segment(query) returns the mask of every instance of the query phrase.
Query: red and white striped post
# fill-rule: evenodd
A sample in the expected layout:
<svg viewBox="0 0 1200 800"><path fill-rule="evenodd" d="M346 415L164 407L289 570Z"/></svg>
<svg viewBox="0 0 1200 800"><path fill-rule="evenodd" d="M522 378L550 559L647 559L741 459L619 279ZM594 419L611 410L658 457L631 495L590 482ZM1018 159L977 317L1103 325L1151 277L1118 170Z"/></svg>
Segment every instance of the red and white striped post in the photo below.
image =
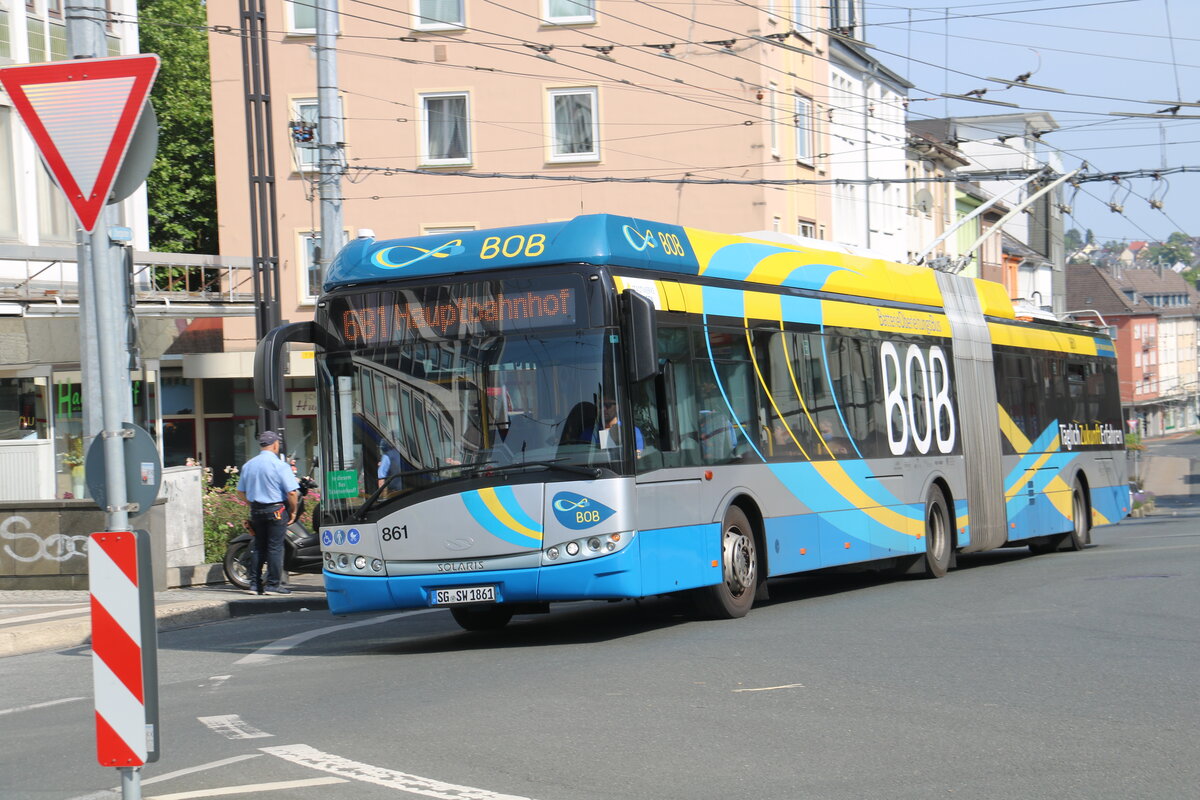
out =
<svg viewBox="0 0 1200 800"><path fill-rule="evenodd" d="M93 671L97 752L99 764L124 769L139 767L158 758L157 659L157 633L153 610L153 585L151 576L149 535L144 531L109 531L91 534L89 542L88 557L92 626Z"/></svg>

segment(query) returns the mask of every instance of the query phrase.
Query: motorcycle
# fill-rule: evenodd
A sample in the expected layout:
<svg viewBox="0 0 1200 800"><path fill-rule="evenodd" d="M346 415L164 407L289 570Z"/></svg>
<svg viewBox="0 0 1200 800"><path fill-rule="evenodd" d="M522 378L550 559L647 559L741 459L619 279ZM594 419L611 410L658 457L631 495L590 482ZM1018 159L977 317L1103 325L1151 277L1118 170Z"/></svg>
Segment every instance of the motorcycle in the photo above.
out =
<svg viewBox="0 0 1200 800"><path fill-rule="evenodd" d="M319 536L303 525L299 520L289 525L284 538L283 580L286 584L287 574L292 572L317 573L322 571L323 564ZM248 532L229 540L223 562L224 574L229 582L240 589L249 589L250 583L253 535ZM301 482L301 495L298 516L304 513L304 496L314 484L303 478ZM318 516L314 512L314 522Z"/></svg>

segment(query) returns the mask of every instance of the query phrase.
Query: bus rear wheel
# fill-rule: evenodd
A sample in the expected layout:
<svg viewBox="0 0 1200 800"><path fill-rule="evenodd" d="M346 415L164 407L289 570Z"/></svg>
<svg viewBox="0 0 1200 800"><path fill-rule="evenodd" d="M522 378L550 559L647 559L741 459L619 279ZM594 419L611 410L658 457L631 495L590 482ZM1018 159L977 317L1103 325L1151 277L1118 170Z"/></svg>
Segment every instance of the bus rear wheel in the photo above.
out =
<svg viewBox="0 0 1200 800"><path fill-rule="evenodd" d="M715 619L729 619L744 617L751 609L756 595L759 571L757 545L754 531L745 513L736 506L731 506L726 512L721 529L721 553L722 581L718 584L697 590L696 601L698 609L704 616Z"/></svg>
<svg viewBox="0 0 1200 800"><path fill-rule="evenodd" d="M1072 527L1064 543L1065 549L1075 551L1083 550L1090 542L1090 516L1084 490L1078 478L1073 483L1072 494Z"/></svg>
<svg viewBox="0 0 1200 800"><path fill-rule="evenodd" d="M951 528L948 506L943 491L937 486L932 486L927 495L925 506L925 530L924 534L926 551L921 575L927 578L941 578L947 573L951 560L952 551Z"/></svg>
<svg viewBox="0 0 1200 800"><path fill-rule="evenodd" d="M460 605L450 607L451 615L460 627L468 631L488 631L503 628L512 618L514 612L500 605Z"/></svg>

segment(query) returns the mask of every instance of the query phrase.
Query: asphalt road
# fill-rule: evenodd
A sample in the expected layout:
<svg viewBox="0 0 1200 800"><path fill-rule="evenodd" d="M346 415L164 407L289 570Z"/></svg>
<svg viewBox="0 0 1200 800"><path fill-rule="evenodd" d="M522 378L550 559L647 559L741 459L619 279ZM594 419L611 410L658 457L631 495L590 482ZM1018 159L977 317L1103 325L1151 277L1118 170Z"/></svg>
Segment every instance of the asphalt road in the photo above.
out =
<svg viewBox="0 0 1200 800"><path fill-rule="evenodd" d="M1020 549L960 558L960 568L939 581L825 575L775 582L771 600L737 622L696 621L679 601L565 605L544 616L520 618L502 633L462 633L443 610L337 619L322 611L262 615L162 633L160 639L162 758L143 771L142 795L170 800L205 797L236 787L257 798L536 798L540 800L716 798L1168 798L1193 796L1200 779L1200 580L1200 516L1152 517L1095 532L1096 548L1036 557ZM0 798L117 798L118 772L95 764L89 652L82 649L0 659Z"/></svg>

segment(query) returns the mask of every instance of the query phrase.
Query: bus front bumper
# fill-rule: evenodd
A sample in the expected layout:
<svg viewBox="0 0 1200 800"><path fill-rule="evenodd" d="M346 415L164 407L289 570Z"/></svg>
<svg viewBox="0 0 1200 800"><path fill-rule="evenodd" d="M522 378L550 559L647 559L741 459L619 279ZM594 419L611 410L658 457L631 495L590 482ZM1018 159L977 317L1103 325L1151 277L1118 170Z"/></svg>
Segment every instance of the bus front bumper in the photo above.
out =
<svg viewBox="0 0 1200 800"><path fill-rule="evenodd" d="M325 571L323 575L330 612L335 615L384 610L433 607L436 589L495 586L496 603L542 603L554 601L600 599L626 599L644 596L640 569L641 549L636 539L629 546L612 555L575 562L521 569L410 576L352 576Z"/></svg>

